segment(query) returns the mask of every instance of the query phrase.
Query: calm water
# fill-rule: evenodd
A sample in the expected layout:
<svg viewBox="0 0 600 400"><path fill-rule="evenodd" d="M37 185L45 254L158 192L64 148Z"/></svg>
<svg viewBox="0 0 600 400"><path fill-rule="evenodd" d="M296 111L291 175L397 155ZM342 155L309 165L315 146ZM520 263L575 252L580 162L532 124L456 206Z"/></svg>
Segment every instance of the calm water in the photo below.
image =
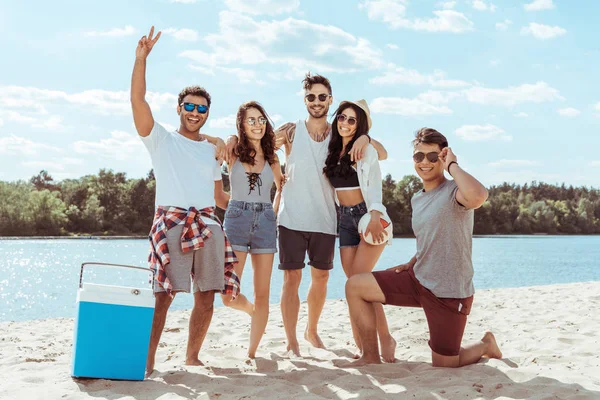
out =
<svg viewBox="0 0 600 400"><path fill-rule="evenodd" d="M148 240L0 240L0 321L33 319L57 317L73 317L81 263L87 261L110 262L146 267ZM475 237L473 253L475 272L475 285L477 289L539 285L600 280L600 236L519 236L501 237ZM140 287L148 285L147 273L119 268L91 267L84 273L84 282L109 283ZM375 269L384 269L409 260L415 252L415 239L394 239L393 244L385 250ZM331 274L329 285L328 298L335 299L344 297L345 277L336 253L335 267ZM272 275L271 303L279 303L282 284L282 273L275 268ZM248 260L242 282L243 292L252 299L252 270ZM173 304L173 309L183 309L192 307L192 295L179 294ZM306 269L300 291L301 300L305 300L310 278ZM218 298L216 305L223 306Z"/></svg>

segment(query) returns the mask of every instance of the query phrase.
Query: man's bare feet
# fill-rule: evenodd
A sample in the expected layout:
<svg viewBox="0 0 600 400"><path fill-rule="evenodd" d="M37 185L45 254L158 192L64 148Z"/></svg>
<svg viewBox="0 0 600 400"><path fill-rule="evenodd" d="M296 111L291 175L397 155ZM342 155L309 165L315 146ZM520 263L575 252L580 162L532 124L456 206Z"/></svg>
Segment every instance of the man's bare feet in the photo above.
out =
<svg viewBox="0 0 600 400"><path fill-rule="evenodd" d="M297 342L295 343L291 343L287 345L287 352L288 352L292 351L295 356L300 357L301 357L299 348L299 344Z"/></svg>
<svg viewBox="0 0 600 400"><path fill-rule="evenodd" d="M197 357L195 358L190 358L186 359L185 365L192 366L204 366L204 365Z"/></svg>
<svg viewBox="0 0 600 400"><path fill-rule="evenodd" d="M381 360L380 357L375 357L377 358L371 357L365 357L363 356L357 360L344 365L339 366L342 368L355 368L367 365L374 364L381 364Z"/></svg>
<svg viewBox="0 0 600 400"><path fill-rule="evenodd" d="M395 356L395 352L397 343L393 337L390 335L384 338L380 338L381 355L385 362L390 363L394 363L396 359Z"/></svg>
<svg viewBox="0 0 600 400"><path fill-rule="evenodd" d="M499 348L496 341L495 337L492 332L486 332L484 336L481 341L487 345L487 349L484 355L490 358L502 359L502 353Z"/></svg>
<svg viewBox="0 0 600 400"><path fill-rule="evenodd" d="M319 336L316 332L310 332L307 330L305 330L304 337L313 347L325 349L325 347Z"/></svg>

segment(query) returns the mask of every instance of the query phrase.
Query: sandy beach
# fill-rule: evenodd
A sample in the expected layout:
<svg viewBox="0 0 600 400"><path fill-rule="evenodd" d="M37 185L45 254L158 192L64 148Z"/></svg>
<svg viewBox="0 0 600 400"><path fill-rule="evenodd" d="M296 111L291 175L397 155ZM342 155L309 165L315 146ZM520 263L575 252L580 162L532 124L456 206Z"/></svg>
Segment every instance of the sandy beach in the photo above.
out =
<svg viewBox="0 0 600 400"><path fill-rule="evenodd" d="M131 382L70 378L73 319L55 319L0 323L0 399L237 399L264 398L283 399L375 399L384 398L405 399L600 399L600 385L600 282L570 284L510 289L479 290L476 294L474 307L467 326L464 341L479 339L484 331L489 329L495 333L504 356L502 360L483 359L477 364L457 369L434 368L429 365L430 353L427 343L427 324L421 309L386 308L391 330L398 343L396 363L371 366L360 369L342 369L337 366L348 360L353 349L345 300L329 300L324 309L320 331L327 349L316 349L301 341L302 358L285 355L285 339L279 307L273 304L268 327L255 361L245 359L250 320L245 314L223 308L217 308L200 356L205 367L187 367L183 365L187 335L188 311L174 311L169 316L157 355L157 370L144 382ZM302 303L299 330L303 329L306 321L306 304ZM232 316L239 321L236 327L227 322Z"/></svg>

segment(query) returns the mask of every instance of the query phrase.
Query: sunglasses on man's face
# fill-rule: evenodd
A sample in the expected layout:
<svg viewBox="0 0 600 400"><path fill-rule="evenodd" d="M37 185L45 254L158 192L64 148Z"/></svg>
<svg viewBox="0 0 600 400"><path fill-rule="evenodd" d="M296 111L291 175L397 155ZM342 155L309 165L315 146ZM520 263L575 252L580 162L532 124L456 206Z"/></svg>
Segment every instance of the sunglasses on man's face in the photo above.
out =
<svg viewBox="0 0 600 400"><path fill-rule="evenodd" d="M196 107L199 114L204 114L208 111L208 107L205 105L196 104L187 102L182 104L184 110L188 112L192 112Z"/></svg>
<svg viewBox="0 0 600 400"><path fill-rule="evenodd" d="M332 95L321 93L323 94L319 94L318 96L314 94L307 94L305 97L305 99L309 102L314 102L317 97L318 97L319 101L324 102Z"/></svg>
<svg viewBox="0 0 600 400"><path fill-rule="evenodd" d="M267 121L267 119L263 117L260 117L257 119L253 117L249 117L251 118L247 118L246 121L247 122L249 126L254 126L258 123L260 125L266 125Z"/></svg>
<svg viewBox="0 0 600 400"><path fill-rule="evenodd" d="M427 157L428 161L432 163L436 163L439 159L439 153L437 152L430 152L426 154L422 152L418 152L413 154L413 159L416 163L420 163L421 162Z"/></svg>
<svg viewBox="0 0 600 400"><path fill-rule="evenodd" d="M355 125L357 121L356 118L352 117L348 117L344 114L339 114L337 117L337 121L340 123L342 123L346 121L349 126L353 126Z"/></svg>

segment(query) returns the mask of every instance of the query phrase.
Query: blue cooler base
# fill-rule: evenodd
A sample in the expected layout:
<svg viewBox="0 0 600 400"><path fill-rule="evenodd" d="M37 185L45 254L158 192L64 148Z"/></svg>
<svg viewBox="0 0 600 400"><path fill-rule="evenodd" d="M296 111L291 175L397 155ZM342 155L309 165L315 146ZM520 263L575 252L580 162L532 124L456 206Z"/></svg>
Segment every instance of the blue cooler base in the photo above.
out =
<svg viewBox="0 0 600 400"><path fill-rule="evenodd" d="M77 377L82 377L127 380L144 380L145 366L147 356L154 309L153 307L116 304L108 304L99 302L85 301L80 300L77 305L77 314L74 334L72 376Z"/></svg>

